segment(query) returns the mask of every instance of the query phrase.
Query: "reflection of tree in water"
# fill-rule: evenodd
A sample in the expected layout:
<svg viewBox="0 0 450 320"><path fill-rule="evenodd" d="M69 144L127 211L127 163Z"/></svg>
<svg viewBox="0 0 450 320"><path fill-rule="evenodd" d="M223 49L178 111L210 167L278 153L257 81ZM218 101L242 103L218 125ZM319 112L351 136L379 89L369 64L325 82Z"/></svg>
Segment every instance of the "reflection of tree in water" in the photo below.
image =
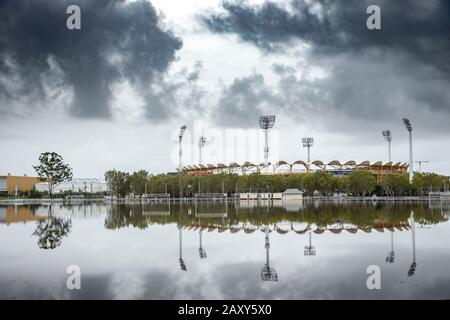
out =
<svg viewBox="0 0 450 320"><path fill-rule="evenodd" d="M113 230L123 228L130 226L136 227L140 229L147 229L150 223L150 218L143 214L143 210L141 205L122 205L115 205L111 207L105 220L105 228Z"/></svg>
<svg viewBox="0 0 450 320"><path fill-rule="evenodd" d="M308 206L296 212L291 212L282 207L271 207L241 208L230 205L226 218L208 217L202 218L201 227L206 228L212 225L226 227L252 226L259 227L276 224L282 221L304 223L322 228L333 225L338 221L347 224L351 224L358 228L383 227L389 227L408 224L410 212L410 205L392 204L385 204L374 206L363 203L356 203L348 204L341 204L321 205L317 207ZM112 206L105 221L105 228L110 229L118 229L130 226L146 229L152 224L160 224L175 223L184 227L199 225L199 219L188 213L191 204L188 204L181 209L181 215L160 216L156 215L150 216L144 214L141 205L124 205ZM415 208L417 220L424 225L441 223L449 220L446 216L419 206Z"/></svg>
<svg viewBox="0 0 450 320"><path fill-rule="evenodd" d="M62 238L66 237L70 233L72 225L71 219L65 219L52 216L52 209L50 205L49 208L48 219L44 220L40 220L37 224L37 227L33 234L33 235L38 237L38 244L39 248L44 249L54 249L62 244Z"/></svg>

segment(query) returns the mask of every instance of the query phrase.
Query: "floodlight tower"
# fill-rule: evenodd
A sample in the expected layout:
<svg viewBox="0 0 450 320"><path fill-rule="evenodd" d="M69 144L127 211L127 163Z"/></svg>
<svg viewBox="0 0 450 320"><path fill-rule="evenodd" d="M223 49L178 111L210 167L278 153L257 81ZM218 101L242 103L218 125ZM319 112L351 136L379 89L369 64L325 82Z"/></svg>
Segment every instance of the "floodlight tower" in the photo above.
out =
<svg viewBox="0 0 450 320"><path fill-rule="evenodd" d="M413 158L412 139L412 131L413 131L411 123L409 119L405 118L403 118L403 122L406 128L409 133L409 163L409 182L412 183L413 175Z"/></svg>
<svg viewBox="0 0 450 320"><path fill-rule="evenodd" d="M179 169L178 167L180 174L182 171L182 140L186 130L187 126L185 125L184 125L180 127L179 136L178 134L179 148Z"/></svg>
<svg viewBox="0 0 450 320"><path fill-rule="evenodd" d="M387 161L391 162L391 144L392 138L391 131L389 130L385 130L381 132L383 133L382 134L385 139L388 143L388 154L389 160Z"/></svg>
<svg viewBox="0 0 450 320"><path fill-rule="evenodd" d="M179 173L179 180L180 198L180 202L182 198L182 190L181 175L183 170L182 169L182 140L187 127L188 126L184 125L180 127L179 136L178 134L179 148L179 165L178 169Z"/></svg>
<svg viewBox="0 0 450 320"><path fill-rule="evenodd" d="M199 164L202 164L202 149L206 143L206 137L202 136L199 139Z"/></svg>
<svg viewBox="0 0 450 320"><path fill-rule="evenodd" d="M306 137L302 138L303 147L306 147L307 149L307 163L310 163L310 148L313 146L314 142L314 138L312 137Z"/></svg>
<svg viewBox="0 0 450 320"><path fill-rule="evenodd" d="M416 257L415 238L415 226L414 213L415 212L411 211L410 220L409 218L410 222L412 237L412 245L413 257L413 261L408 271L408 277L414 276L417 265L416 262Z"/></svg>
<svg viewBox="0 0 450 320"><path fill-rule="evenodd" d="M305 256L314 256L316 255L316 251L314 246L312 246L312 238L311 240L312 235L312 231L309 231L309 245L307 246L305 246L304 253Z"/></svg>
<svg viewBox="0 0 450 320"><path fill-rule="evenodd" d="M259 119L259 124L261 129L265 130L265 141L264 156L264 160L265 160L264 164L266 168L266 173L267 175L269 171L268 168L269 163L268 160L269 155L268 136L268 129L274 128L273 127L275 122L275 118L274 114L269 116L261 116Z"/></svg>
<svg viewBox="0 0 450 320"><path fill-rule="evenodd" d="M261 271L261 277L263 281L271 281L275 282L278 281L278 277L275 269L270 267L269 258L270 243L269 238L269 228L270 227L266 226L265 231L265 240L266 258L266 262Z"/></svg>

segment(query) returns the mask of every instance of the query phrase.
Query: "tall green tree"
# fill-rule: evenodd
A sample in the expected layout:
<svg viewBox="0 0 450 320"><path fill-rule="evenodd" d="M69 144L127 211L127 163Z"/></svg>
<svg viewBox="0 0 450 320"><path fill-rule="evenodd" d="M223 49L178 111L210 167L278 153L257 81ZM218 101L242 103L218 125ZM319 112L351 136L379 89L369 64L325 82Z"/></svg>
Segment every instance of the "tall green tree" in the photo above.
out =
<svg viewBox="0 0 450 320"><path fill-rule="evenodd" d="M349 193L351 192L350 185L350 180L349 176L345 175L340 177L339 176L337 183L337 189L338 189L340 193Z"/></svg>
<svg viewBox="0 0 450 320"><path fill-rule="evenodd" d="M427 194L431 191L442 191L445 185L448 187L449 180L448 177L436 174L437 173L420 173L416 172L413 177L412 186L414 193L420 195Z"/></svg>
<svg viewBox="0 0 450 320"><path fill-rule="evenodd" d="M384 193L389 196L401 196L406 194L410 192L411 190L411 186L409 182L408 177L405 175L387 175L383 177L383 178L381 186Z"/></svg>
<svg viewBox="0 0 450 320"><path fill-rule="evenodd" d="M325 195L327 195L333 192L337 189L337 179L334 175L329 172L319 171L318 171L313 174L313 179L314 177L316 187L319 192Z"/></svg>
<svg viewBox="0 0 450 320"><path fill-rule="evenodd" d="M124 197L129 194L131 190L130 181L130 176L128 173L115 170L110 170L105 173L105 179L109 189L112 195L116 195L118 197Z"/></svg>
<svg viewBox="0 0 450 320"><path fill-rule="evenodd" d="M349 177L350 183L350 189L354 195L360 195L364 196L370 194L375 190L376 186L376 180L375 176L371 173L367 171L357 171L352 173Z"/></svg>
<svg viewBox="0 0 450 320"><path fill-rule="evenodd" d="M132 192L140 197L146 192L146 187L148 183L148 172L145 170L141 170L131 174L129 178Z"/></svg>
<svg viewBox="0 0 450 320"><path fill-rule="evenodd" d="M310 195L312 196L317 189L316 178L315 180L314 174L310 173L308 173L304 175L302 181L304 191L305 191Z"/></svg>
<svg viewBox="0 0 450 320"><path fill-rule="evenodd" d="M54 152L46 152L40 154L39 159L39 164L34 166L33 166L40 180L48 183L48 189L50 197L52 197L54 188L60 183L72 180L73 176L73 172L71 168L68 164L64 163L62 156Z"/></svg>

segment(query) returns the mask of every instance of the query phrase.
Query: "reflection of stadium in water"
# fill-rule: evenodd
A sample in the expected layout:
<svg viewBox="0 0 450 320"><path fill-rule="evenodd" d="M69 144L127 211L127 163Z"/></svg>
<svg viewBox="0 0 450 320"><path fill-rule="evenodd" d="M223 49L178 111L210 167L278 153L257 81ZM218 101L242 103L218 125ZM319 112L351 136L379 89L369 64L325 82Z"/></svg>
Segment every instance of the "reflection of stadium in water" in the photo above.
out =
<svg viewBox="0 0 450 320"><path fill-rule="evenodd" d="M320 203L306 202L296 210L292 210L292 205L287 206L265 202L242 202L211 201L174 203L163 202L110 205L94 203L86 205L53 205L51 212L49 206L0 206L2 228L9 228L12 223L27 226L26 239L34 234L31 246L35 250L51 249L52 254L72 253L81 245L84 250L76 252L77 258L92 256L91 247L105 243L104 238L120 240L113 245L122 247L111 256L124 255L123 263L129 268L139 269L141 264L133 265L132 261L147 261L145 257L158 262L158 268L169 274L167 283L179 276L189 277L191 281L204 276L213 277L214 268L229 269L242 277L242 284L265 281L267 286L287 285L295 270L303 270L315 282L326 276L330 265L339 266L344 258L352 260L342 270L354 269L374 259L380 263L388 262L390 270L399 270L399 274L415 282L424 278L431 265L423 259L416 260L416 230L430 229L439 224L444 224L449 218L437 207L430 208L427 203L419 204L384 203L377 205L370 203ZM118 263L116 257L99 264L99 268L108 269L109 263ZM419 240L423 242L430 234L420 233ZM79 238L79 233L85 226L89 226L83 237ZM144 249L144 251L128 251L129 246ZM240 262L230 266L229 261ZM314 259L315 254L321 259ZM316 253L316 245L320 251ZM302 287L297 287L297 293ZM265 262L262 255L264 250Z"/></svg>

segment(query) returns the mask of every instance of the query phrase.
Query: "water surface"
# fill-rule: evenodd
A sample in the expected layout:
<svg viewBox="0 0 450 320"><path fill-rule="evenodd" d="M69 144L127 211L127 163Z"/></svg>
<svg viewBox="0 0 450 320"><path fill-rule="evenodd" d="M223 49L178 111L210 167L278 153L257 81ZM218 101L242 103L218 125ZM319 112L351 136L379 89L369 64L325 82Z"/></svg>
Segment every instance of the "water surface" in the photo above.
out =
<svg viewBox="0 0 450 320"><path fill-rule="evenodd" d="M74 205L16 205L0 206L0 298L7 299L215 299L408 299L416 298L445 299L450 298L450 227L448 206L440 203L355 203L321 202L262 203L244 201L236 203L213 202L173 204L157 203L110 205L97 203ZM81 268L81 290L66 289L67 268L71 264ZM381 290L367 290L367 267L375 264L381 269Z"/></svg>

